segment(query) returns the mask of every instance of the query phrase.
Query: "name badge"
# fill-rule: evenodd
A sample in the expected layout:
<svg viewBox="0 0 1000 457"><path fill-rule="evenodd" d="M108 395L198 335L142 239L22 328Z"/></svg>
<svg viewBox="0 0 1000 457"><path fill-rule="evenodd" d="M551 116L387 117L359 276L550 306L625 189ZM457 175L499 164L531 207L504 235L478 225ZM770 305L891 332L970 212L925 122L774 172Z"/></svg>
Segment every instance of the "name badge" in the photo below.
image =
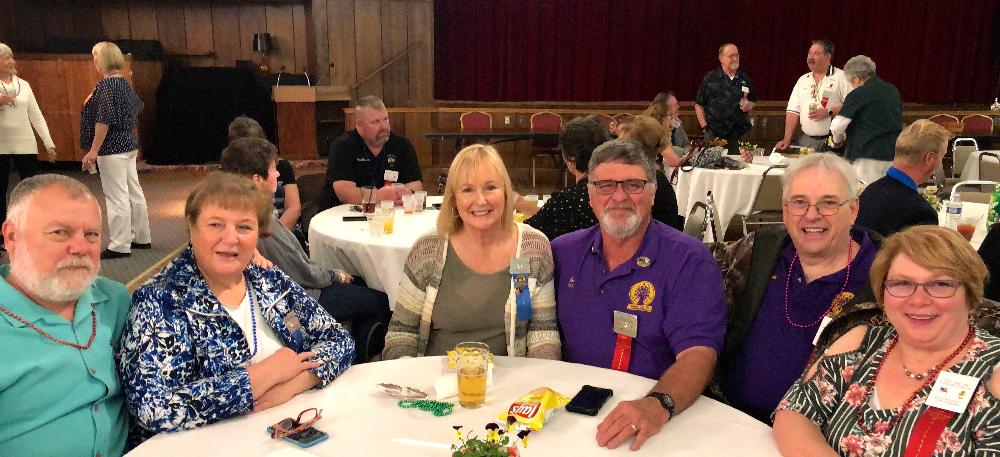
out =
<svg viewBox="0 0 1000 457"><path fill-rule="evenodd" d="M516 320L521 321L526 321L531 319L532 313L530 290L528 286L528 277L530 273L530 259L526 258L519 258L515 259L511 259L509 271L512 276L512 280L515 294L516 314Z"/></svg>
<svg viewBox="0 0 1000 457"><path fill-rule="evenodd" d="M980 379L975 377L949 372L940 372L926 401L926 405L958 413L964 412L969 402L974 395Z"/></svg>
<svg viewBox="0 0 1000 457"><path fill-rule="evenodd" d="M820 323L817 331L812 342L815 347L821 335L825 329L833 320L829 315L825 315Z"/></svg>
<svg viewBox="0 0 1000 457"><path fill-rule="evenodd" d="M394 170L386 170L384 173L384 180L387 181L393 182L397 182L399 177L399 172Z"/></svg>
<svg viewBox="0 0 1000 457"><path fill-rule="evenodd" d="M619 311L613 311L613 331L618 334L627 336L633 338L637 337L638 323L638 316L636 315Z"/></svg>
<svg viewBox="0 0 1000 457"><path fill-rule="evenodd" d="M741 87L741 91L745 94L748 94L749 92L749 88L745 85Z"/></svg>

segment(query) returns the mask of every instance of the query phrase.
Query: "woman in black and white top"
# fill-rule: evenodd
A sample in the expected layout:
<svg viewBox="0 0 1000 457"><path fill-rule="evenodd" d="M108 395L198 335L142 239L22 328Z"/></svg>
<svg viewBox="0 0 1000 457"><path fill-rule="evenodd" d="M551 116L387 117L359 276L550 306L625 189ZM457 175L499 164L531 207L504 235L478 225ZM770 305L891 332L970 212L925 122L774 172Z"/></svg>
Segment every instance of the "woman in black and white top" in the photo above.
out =
<svg viewBox="0 0 1000 457"><path fill-rule="evenodd" d="M55 145L49 133L47 125L28 82L16 76L16 65L11 48L0 42L0 222L6 219L6 200L9 172L9 163L13 161L21 180L36 174L38 149L35 138L35 132L45 145L48 155L48 160L54 161L56 154ZM2 235L0 235L0 249L2 249Z"/></svg>
<svg viewBox="0 0 1000 457"><path fill-rule="evenodd" d="M150 249L151 243L146 201L138 180L136 165L139 144L136 129L138 116L144 105L121 72L125 62L120 49L112 42L101 42L94 46L92 52L96 69L104 75L85 102L81 113L80 134L80 147L88 152L82 159L84 169L92 170L96 163L100 171L101 182L106 201L110 234L108 248L100 254L102 259L111 259L131 256L131 249Z"/></svg>

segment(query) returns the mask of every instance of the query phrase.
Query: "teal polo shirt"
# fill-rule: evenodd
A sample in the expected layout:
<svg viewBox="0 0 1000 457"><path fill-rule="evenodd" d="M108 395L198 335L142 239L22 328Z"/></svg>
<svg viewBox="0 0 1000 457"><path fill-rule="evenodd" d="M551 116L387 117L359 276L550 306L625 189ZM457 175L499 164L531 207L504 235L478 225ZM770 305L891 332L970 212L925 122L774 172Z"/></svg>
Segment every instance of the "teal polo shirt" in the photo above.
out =
<svg viewBox="0 0 1000 457"><path fill-rule="evenodd" d="M97 331L92 344L86 351L55 343L7 314L0 312L0 452L5 456L115 457L123 454L127 433L127 414L114 358L130 305L130 297L122 284L100 277L78 298L73 323L34 303L6 281L10 266L0 266L0 305L56 338L85 345L93 332L91 310L96 311Z"/></svg>

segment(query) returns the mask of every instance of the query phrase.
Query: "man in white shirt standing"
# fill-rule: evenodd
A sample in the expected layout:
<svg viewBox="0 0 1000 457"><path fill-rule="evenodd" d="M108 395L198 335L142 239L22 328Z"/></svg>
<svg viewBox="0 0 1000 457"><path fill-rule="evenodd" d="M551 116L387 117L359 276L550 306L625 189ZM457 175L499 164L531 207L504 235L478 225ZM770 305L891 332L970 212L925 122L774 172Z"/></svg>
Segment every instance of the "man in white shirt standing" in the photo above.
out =
<svg viewBox="0 0 1000 457"><path fill-rule="evenodd" d="M791 94L786 111L786 119L783 139L775 146L780 150L787 149L792 143L792 137L797 125L801 122L801 134L795 144L819 150L825 143L830 131L831 121L839 112L847 95L853 88L846 79L842 70L833 66L831 62L834 49L833 43L827 39L813 40L807 55L807 64L810 71L798 79Z"/></svg>

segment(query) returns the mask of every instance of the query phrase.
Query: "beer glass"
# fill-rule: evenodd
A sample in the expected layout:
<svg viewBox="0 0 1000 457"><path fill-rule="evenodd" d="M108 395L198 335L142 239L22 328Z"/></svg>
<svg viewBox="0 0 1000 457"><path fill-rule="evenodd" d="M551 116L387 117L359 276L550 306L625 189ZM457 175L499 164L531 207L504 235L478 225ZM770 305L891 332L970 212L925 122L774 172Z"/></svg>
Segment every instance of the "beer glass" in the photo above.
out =
<svg viewBox="0 0 1000 457"><path fill-rule="evenodd" d="M484 405L486 388L489 347L485 343L477 342L462 342L455 347L456 359L459 403L463 408L477 408Z"/></svg>

